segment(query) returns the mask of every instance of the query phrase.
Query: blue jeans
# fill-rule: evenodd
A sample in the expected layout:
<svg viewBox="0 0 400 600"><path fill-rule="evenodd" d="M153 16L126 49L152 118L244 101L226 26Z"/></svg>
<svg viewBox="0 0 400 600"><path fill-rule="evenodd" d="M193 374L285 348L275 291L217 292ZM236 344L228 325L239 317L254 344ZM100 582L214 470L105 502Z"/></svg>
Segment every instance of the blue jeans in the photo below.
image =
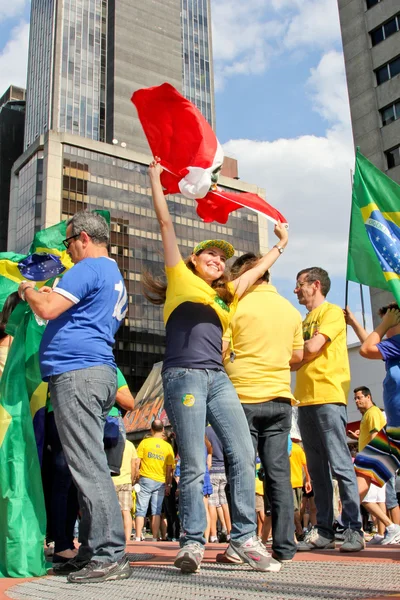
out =
<svg viewBox="0 0 400 600"><path fill-rule="evenodd" d="M386 484L386 506L388 510L390 510L397 507L398 505L397 497L395 487L396 476L394 475Z"/></svg>
<svg viewBox="0 0 400 600"><path fill-rule="evenodd" d="M329 539L334 539L333 520L333 492L332 475L337 478L342 506L342 519L344 527L359 531L362 527L358 489L356 477L351 457L346 440L347 409L344 404L323 404L319 405L299 407L298 422L306 455L308 468L312 481L317 511L317 527L320 534Z"/></svg>
<svg viewBox="0 0 400 600"><path fill-rule="evenodd" d="M165 496L165 482L156 481L146 477L140 477L139 481L140 491L137 496L136 512L136 516L142 517L146 517L147 512L150 501L151 501L151 515L161 515L162 504Z"/></svg>
<svg viewBox="0 0 400 600"><path fill-rule="evenodd" d="M254 452L247 422L236 392L226 373L221 370L170 368L163 373L164 403L167 414L176 434L181 463L180 496L180 516L184 536L180 543L194 542L205 545L204 532L206 528L206 516L203 498L203 487L205 468L204 451L205 421L209 421L222 443L229 465L229 477L232 505L232 523L231 539L243 543L256 534L255 511L255 493Z"/></svg>
<svg viewBox="0 0 400 600"><path fill-rule="evenodd" d="M110 367L105 365L67 372L50 378L49 387L58 432L60 437L66 460L78 490L78 496L81 513L79 558L84 560L92 558L101 562L114 562L123 557L125 549L125 538L121 513L114 485L111 478L104 450L103 441L105 418L114 403L117 388L116 371Z"/></svg>
<svg viewBox="0 0 400 600"><path fill-rule="evenodd" d="M249 426L255 451L258 451L261 462L265 472L266 490L271 507L273 544L272 549L279 559L292 559L297 550L294 541L294 509L292 489L290 475L290 465L288 453L288 437L290 433L292 414L291 404L283 399L278 398L270 401L260 403L242 404Z"/></svg>

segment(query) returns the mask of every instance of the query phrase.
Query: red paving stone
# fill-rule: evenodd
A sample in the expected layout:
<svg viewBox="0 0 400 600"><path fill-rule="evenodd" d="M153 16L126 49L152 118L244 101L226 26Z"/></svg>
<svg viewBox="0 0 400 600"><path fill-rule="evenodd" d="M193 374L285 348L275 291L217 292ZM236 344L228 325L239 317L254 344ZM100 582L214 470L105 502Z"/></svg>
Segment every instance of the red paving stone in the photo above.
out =
<svg viewBox="0 0 400 600"><path fill-rule="evenodd" d="M365 600L377 600L400 599L400 546L388 546L377 548L366 548L363 552L355 553L341 553L338 549L332 550L297 553L294 558L295 561L328 561L344 563L353 561L379 564L384 563L399 563L399 594L389 594L384 596L371 598L365 598ZM172 565L173 561L179 545L175 542L160 542L154 543L150 541L144 541L142 542L131 542L127 547L127 552L144 554L147 553L155 556L151 560L141 561L132 563L133 569L137 566L162 565ZM32 578L28 579L4 578L0 580L0 600L9 600L9 596L6 595L6 591L17 584L32 580ZM227 546L223 544L207 544L206 551L204 557L204 562L215 562L216 555L224 551Z"/></svg>

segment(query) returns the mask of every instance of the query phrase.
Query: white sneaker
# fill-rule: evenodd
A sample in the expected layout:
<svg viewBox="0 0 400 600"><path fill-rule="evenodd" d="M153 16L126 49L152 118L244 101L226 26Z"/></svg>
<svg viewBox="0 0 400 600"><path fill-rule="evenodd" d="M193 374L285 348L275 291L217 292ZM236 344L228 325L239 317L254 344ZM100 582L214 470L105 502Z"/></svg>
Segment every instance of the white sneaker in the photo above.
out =
<svg viewBox="0 0 400 600"><path fill-rule="evenodd" d="M400 544L400 525L394 524L393 524L386 528L386 530L385 535L382 542L382 545L396 544Z"/></svg>

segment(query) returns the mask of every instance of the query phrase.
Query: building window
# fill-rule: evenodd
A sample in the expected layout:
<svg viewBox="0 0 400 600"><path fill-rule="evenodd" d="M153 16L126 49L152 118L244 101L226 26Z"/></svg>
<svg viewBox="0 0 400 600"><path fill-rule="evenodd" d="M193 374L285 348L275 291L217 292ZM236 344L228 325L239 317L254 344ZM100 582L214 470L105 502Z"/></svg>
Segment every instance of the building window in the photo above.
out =
<svg viewBox="0 0 400 600"><path fill-rule="evenodd" d="M400 99L398 101L381 110L380 111L382 119L382 125L384 126L400 118Z"/></svg>
<svg viewBox="0 0 400 600"><path fill-rule="evenodd" d="M366 0L366 3L367 9L373 8L372 7L377 4L382 0Z"/></svg>
<svg viewBox="0 0 400 600"><path fill-rule="evenodd" d="M400 165L400 146L398 146L386 152L385 152L387 160L388 165L388 169L395 167Z"/></svg>
<svg viewBox="0 0 400 600"><path fill-rule="evenodd" d="M374 46L386 39L393 34L400 30L400 16L396 14L396 16L392 18L388 21L382 25L370 32L371 39L372 43L372 46Z"/></svg>
<svg viewBox="0 0 400 600"><path fill-rule="evenodd" d="M378 69L376 71L377 84L380 85L385 82L399 74L400 74L400 57L397 58L384 65Z"/></svg>

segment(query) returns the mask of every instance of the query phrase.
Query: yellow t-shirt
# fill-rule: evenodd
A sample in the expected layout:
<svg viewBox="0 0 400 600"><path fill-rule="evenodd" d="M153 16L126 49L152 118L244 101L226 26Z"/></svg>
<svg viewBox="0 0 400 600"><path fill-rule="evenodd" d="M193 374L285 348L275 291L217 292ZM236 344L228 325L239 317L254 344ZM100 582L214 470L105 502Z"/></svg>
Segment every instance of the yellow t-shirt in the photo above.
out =
<svg viewBox="0 0 400 600"><path fill-rule="evenodd" d="M236 294L232 303L228 307L219 297L214 289L198 276L193 273L182 260L178 264L173 267L166 267L167 284L166 301L164 307L164 323L166 324L173 311L181 304L185 302L199 303L210 306L215 310L221 322L223 333L227 328L230 321L236 310L238 299ZM228 285L233 293L233 284Z"/></svg>
<svg viewBox="0 0 400 600"><path fill-rule="evenodd" d="M294 442L293 443L290 458L291 482L292 488L299 488L303 486L303 468L306 464L306 457L304 451L300 445Z"/></svg>
<svg viewBox="0 0 400 600"><path fill-rule="evenodd" d="M133 443L126 439L125 446L119 476L112 477L115 486L120 485L133 483L132 482L131 461L137 458L137 453Z"/></svg>
<svg viewBox="0 0 400 600"><path fill-rule="evenodd" d="M154 437L150 437L142 440L137 449L137 456L141 459L140 470L140 476L152 479L153 481L165 482L167 466L174 466L174 454L171 445L163 439Z"/></svg>
<svg viewBox="0 0 400 600"><path fill-rule="evenodd" d="M293 399L290 384L290 370L289 363L293 350L303 349L302 320L299 311L292 306L290 302L278 294L276 288L269 284L253 285L239 302L230 326L224 337L225 342L231 339L236 357L234 361L230 361L230 346L224 361L224 367L234 386L242 403L258 403L280 397Z"/></svg>
<svg viewBox="0 0 400 600"><path fill-rule="evenodd" d="M384 415L380 409L376 406L372 406L363 414L360 424L360 433L358 443L358 449L359 451L363 450L366 445L371 441L371 434L375 432L379 432L386 424L386 420Z"/></svg>
<svg viewBox="0 0 400 600"><path fill-rule="evenodd" d="M348 356L346 334L346 326L342 309L338 306L325 302L309 313L303 322L303 336L305 341L310 340L316 331L324 335L329 339L324 346L321 355L303 366L297 371L296 384L294 396L300 402L300 406L334 403L346 404L350 385L350 370Z"/></svg>

